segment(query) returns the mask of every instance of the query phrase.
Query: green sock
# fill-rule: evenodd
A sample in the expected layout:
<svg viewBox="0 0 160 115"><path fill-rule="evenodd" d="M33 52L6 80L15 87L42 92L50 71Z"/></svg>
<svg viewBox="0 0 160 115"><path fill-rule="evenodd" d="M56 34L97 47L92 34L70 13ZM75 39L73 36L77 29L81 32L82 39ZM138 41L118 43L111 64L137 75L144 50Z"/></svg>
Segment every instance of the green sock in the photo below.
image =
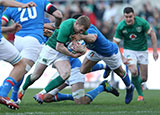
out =
<svg viewBox="0 0 160 115"><path fill-rule="evenodd" d="M34 81L31 81L30 78L32 74L29 74L26 79L24 85L22 87L23 90L26 90L30 85L34 83Z"/></svg>
<svg viewBox="0 0 160 115"><path fill-rule="evenodd" d="M136 89L139 96L143 96L143 93L141 87L141 80L140 76L137 76L133 77L132 75L132 82L134 85Z"/></svg>
<svg viewBox="0 0 160 115"><path fill-rule="evenodd" d="M57 87L65 82L66 81L62 79L61 76L59 76L57 77L51 81L50 82L45 88L45 91L48 92Z"/></svg>

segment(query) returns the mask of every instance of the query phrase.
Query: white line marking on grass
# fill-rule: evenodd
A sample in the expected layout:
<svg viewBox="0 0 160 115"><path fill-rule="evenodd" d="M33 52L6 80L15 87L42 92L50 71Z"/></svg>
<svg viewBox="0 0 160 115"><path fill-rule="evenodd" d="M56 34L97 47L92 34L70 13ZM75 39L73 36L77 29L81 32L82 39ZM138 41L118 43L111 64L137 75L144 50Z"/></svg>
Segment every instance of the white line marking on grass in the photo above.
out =
<svg viewBox="0 0 160 115"><path fill-rule="evenodd" d="M145 113L156 114L160 114L160 111L117 111L115 112L31 112L17 113L6 113L4 114L3 112L3 115L74 115L72 114L77 115L93 115L98 114L102 115L111 114L130 114L135 113L140 114ZM0 114L1 115L1 112Z"/></svg>

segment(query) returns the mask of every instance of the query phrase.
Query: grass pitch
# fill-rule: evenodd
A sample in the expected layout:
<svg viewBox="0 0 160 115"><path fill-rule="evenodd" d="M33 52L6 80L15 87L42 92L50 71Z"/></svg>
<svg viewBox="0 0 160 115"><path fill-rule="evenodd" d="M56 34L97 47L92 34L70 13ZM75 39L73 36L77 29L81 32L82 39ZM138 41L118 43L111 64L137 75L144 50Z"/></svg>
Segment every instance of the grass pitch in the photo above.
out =
<svg viewBox="0 0 160 115"><path fill-rule="evenodd" d="M138 92L134 91L134 97L131 103L129 104L125 104L124 100L125 96L125 90L119 90L121 96L117 97L116 97L111 94L107 93L104 92L97 96L96 98L91 104L87 105L77 105L72 101L65 101L53 103L44 103L40 106L33 98L33 96L41 90L39 89L29 89L26 93L21 104L20 105L20 109L15 111L16 110L11 110L5 106L0 104L0 115L160 115L160 91L158 90L144 90L145 101L141 102L137 102L137 93ZM67 90L62 91L62 93L71 93L70 89L65 89Z"/></svg>

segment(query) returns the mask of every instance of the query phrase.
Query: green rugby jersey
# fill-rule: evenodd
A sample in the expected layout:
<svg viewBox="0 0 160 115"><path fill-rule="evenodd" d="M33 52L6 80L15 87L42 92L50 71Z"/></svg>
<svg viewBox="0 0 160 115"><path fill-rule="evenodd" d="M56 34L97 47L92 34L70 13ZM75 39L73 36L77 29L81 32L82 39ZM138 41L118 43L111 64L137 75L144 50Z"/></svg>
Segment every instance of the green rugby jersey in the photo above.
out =
<svg viewBox="0 0 160 115"><path fill-rule="evenodd" d="M128 49L136 51L143 51L147 50L148 46L147 45L147 33L150 29L150 25L149 24L145 19L135 16L135 21L133 25L129 25L129 27L126 23L125 20L122 20L118 25L116 30L115 35L114 37L118 39L123 39L124 44L123 42L124 49Z"/></svg>
<svg viewBox="0 0 160 115"><path fill-rule="evenodd" d="M73 26L76 20L71 18L69 19L68 19L62 22L59 29L56 29L52 35L48 40L48 41L45 43L51 47L51 48L56 49L56 45L57 41L61 43L64 43L65 46L67 46L69 42L70 42L72 38L71 39L71 35L74 35L75 34ZM88 34L87 30L85 33L84 31L84 34Z"/></svg>

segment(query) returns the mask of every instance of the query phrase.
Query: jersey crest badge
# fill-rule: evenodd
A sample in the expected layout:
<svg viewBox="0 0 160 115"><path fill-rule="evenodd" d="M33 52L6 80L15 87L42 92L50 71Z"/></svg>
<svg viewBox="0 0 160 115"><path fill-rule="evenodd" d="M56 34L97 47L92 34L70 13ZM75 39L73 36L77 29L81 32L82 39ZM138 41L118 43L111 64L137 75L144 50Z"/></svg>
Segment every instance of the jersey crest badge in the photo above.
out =
<svg viewBox="0 0 160 115"><path fill-rule="evenodd" d="M136 28L137 32L141 32L142 31L142 27L138 27Z"/></svg>

